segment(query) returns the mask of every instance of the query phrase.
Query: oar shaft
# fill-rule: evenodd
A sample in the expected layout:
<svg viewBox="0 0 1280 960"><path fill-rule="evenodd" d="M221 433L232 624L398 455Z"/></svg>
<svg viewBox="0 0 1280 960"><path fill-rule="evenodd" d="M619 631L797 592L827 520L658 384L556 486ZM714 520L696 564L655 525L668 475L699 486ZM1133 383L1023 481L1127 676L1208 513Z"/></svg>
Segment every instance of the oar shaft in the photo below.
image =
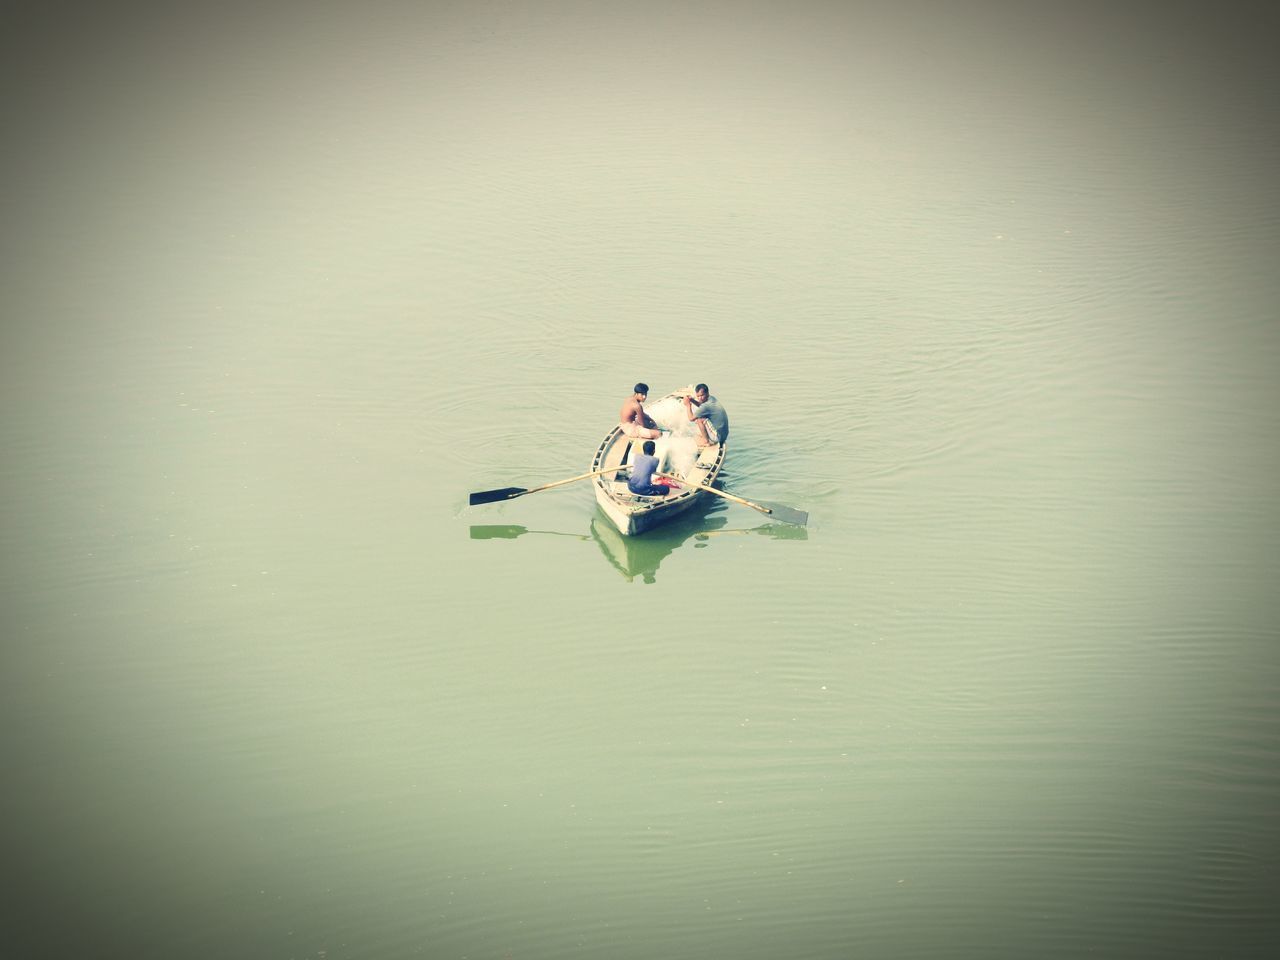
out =
<svg viewBox="0 0 1280 960"><path fill-rule="evenodd" d="M604 468L567 479L561 480L526 490L513 496L521 496L545 490L608 473L629 469L631 465L623 465Z"/></svg>
<svg viewBox="0 0 1280 960"><path fill-rule="evenodd" d="M696 483L658 471L657 475L670 478L690 487L711 493L718 496L751 508L766 514L772 514L773 510L750 501L707 485Z"/></svg>

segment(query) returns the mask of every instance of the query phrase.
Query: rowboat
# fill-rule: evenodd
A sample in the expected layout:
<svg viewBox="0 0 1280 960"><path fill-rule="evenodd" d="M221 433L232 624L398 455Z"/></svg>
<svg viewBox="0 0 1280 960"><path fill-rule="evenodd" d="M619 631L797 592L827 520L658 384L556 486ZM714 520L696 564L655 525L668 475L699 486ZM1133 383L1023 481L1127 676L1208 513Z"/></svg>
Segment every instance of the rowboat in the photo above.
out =
<svg viewBox="0 0 1280 960"><path fill-rule="evenodd" d="M691 387L660 398L647 412L661 430L654 444L659 462L655 476L673 480L675 493L654 497L631 493L627 483L635 458L642 454L645 440L629 438L621 426L612 427L596 451L590 472L534 487L506 487L470 493L469 506L500 502L590 479L593 483L596 500L605 515L624 537L642 533L690 509L704 493L746 506L783 523L803 527L808 521L808 513L780 503L756 502L713 487L720 474L726 455L727 428L723 437L716 434L714 425L706 425L712 442L699 448L700 430L696 432L683 409L682 398L691 394Z"/></svg>
<svg viewBox="0 0 1280 960"><path fill-rule="evenodd" d="M651 497L634 494L628 488L629 466L642 451L644 439L627 437L619 424L607 433L597 449L591 463L591 471L600 473L592 479L596 500L605 515L622 535L631 536L643 533L690 509L705 493L693 485L711 486L718 477L725 459L727 443L721 442L698 448L696 427L688 420L681 398L692 393L691 387L667 395L645 409L663 433L655 442L655 454L659 459L659 471L675 479L679 486L666 496Z"/></svg>

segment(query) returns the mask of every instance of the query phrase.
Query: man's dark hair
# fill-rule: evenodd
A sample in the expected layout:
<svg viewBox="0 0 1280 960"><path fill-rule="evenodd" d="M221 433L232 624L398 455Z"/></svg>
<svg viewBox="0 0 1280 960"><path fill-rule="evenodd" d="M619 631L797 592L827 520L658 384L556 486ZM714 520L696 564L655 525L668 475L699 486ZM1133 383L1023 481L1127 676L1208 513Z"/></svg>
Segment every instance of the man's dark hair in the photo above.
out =
<svg viewBox="0 0 1280 960"><path fill-rule="evenodd" d="M642 448L645 455L653 455L655 451L656 446L653 440L646 440Z"/></svg>
<svg viewBox="0 0 1280 960"><path fill-rule="evenodd" d="M634 387L634 392L647 395L649 391L648 385L644 383L637 383Z"/></svg>
<svg viewBox="0 0 1280 960"><path fill-rule="evenodd" d="M707 391L709 394L709 389L705 383L700 383L695 385L694 391L695 393L701 391Z"/></svg>

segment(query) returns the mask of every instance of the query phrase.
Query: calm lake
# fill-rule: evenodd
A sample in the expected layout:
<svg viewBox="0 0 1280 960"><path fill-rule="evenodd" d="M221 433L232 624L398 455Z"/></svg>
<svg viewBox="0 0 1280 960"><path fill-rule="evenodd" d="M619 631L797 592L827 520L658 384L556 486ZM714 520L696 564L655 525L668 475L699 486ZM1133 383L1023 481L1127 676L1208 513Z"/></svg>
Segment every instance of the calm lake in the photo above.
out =
<svg viewBox="0 0 1280 960"><path fill-rule="evenodd" d="M1280 470L1279 71L1269 49L1278 21L1240 6L970 3L272 3L10 15L4 43L6 150L2 280L3 750L7 939L21 957L450 958L1254 958L1280 947L1280 564L1276 477ZM580 475L638 379L660 395L705 380L733 420L724 489L810 512L802 528L719 499L630 541L607 525L586 482L476 508L467 493Z"/></svg>

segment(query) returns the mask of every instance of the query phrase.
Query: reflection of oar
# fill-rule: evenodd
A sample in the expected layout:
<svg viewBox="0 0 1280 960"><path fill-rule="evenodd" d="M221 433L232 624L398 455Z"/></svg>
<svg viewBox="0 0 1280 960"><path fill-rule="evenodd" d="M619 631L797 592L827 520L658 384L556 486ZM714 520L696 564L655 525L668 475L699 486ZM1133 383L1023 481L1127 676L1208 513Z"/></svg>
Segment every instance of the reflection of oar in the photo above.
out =
<svg viewBox="0 0 1280 960"><path fill-rule="evenodd" d="M584 535L552 531L530 530L524 526L514 525L471 525L470 530L470 539L492 539L496 538L513 539L528 533L563 536L585 541L590 539L589 535Z"/></svg>
<svg viewBox="0 0 1280 960"><path fill-rule="evenodd" d="M613 466L529 489L513 487L471 493L469 499L469 505L476 505L505 500L549 489L573 482L601 475L607 473L612 473L628 467Z"/></svg>
<svg viewBox="0 0 1280 960"><path fill-rule="evenodd" d="M751 508L785 522L803 526L807 523L808 513L784 505L773 503L757 503L736 496L707 485L695 483L660 472L658 476L667 476L676 481L693 488L704 491Z"/></svg>
<svg viewBox="0 0 1280 960"><path fill-rule="evenodd" d="M491 539L495 538L512 539L530 531L526 527L517 525L471 525L470 530L470 539Z"/></svg>
<svg viewBox="0 0 1280 960"><path fill-rule="evenodd" d="M807 528L788 524L776 523L770 523L759 527L746 529L723 529L706 531L696 534L695 538L701 540L719 536L742 535L762 535L772 539L793 540L807 540Z"/></svg>

